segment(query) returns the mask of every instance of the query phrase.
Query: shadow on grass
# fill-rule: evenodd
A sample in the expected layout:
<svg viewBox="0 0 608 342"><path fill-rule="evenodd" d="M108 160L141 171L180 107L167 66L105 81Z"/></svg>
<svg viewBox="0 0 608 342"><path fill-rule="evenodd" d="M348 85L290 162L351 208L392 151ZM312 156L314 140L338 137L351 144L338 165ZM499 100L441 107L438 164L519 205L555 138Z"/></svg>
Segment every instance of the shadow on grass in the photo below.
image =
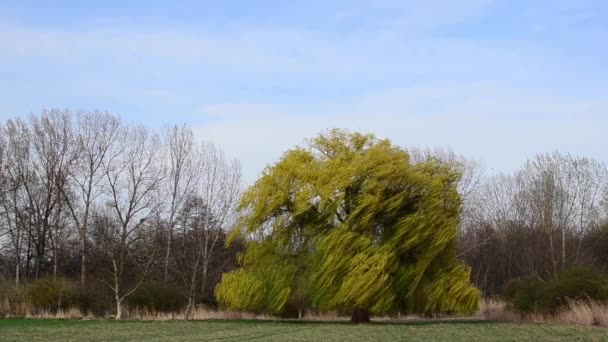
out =
<svg viewBox="0 0 608 342"><path fill-rule="evenodd" d="M185 324L226 323L232 324L249 325L283 324L290 325L358 325L381 326L392 326L396 325L411 326L450 325L481 325L497 323L497 322L488 320L460 319L422 319L410 320L388 321L374 321L367 323L353 323L349 321L339 320L333 321L321 320L317 321L311 320L282 319L274 320L267 320L245 319L240 320L216 319L186 321L182 320L155 321L151 320L133 320L127 319L118 321L111 319L36 319L14 318L2 318L0 321L0 326L17 326L48 325L93 324L97 323L114 324Z"/></svg>
<svg viewBox="0 0 608 342"><path fill-rule="evenodd" d="M410 325L414 326L419 325L473 325L492 324L497 322L488 320L482 320L464 319L460 320L452 319L451 320L431 319L402 320L396 321L372 321L368 323L353 323L349 321L339 320L334 321L328 320L318 320L320 321L308 320L282 319L275 320L216 320L194 321L195 322L224 322L228 323L232 322L236 322L244 324L283 324L306 325L322 325L326 324L331 325L368 325L372 326L395 325Z"/></svg>

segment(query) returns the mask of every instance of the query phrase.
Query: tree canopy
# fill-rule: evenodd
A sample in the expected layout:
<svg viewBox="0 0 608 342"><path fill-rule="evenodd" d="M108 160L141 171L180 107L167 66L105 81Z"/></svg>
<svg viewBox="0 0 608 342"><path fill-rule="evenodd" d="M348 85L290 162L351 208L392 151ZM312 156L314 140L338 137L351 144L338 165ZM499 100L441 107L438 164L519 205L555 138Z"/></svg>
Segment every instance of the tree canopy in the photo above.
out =
<svg viewBox="0 0 608 342"><path fill-rule="evenodd" d="M243 214L235 233L248 238L247 250L240 256L240 268L225 275L216 290L216 296L221 305L231 309L276 313L307 305L320 310L334 310L352 314L354 320L368 320L369 314L406 313L474 312L478 306L480 293L470 282L470 270L456 258L460 201L457 186L460 175L456 166L433 158L414 164L406 151L372 135L333 130L308 141L306 146L288 151L278 163L267 168L257 182L246 191L241 200L240 209Z"/></svg>

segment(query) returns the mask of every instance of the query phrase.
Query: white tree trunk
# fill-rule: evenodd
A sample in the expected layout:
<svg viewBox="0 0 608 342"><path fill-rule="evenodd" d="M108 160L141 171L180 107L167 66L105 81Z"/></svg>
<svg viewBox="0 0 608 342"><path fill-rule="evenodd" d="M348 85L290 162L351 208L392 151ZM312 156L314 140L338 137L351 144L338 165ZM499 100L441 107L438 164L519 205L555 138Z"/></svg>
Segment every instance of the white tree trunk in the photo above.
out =
<svg viewBox="0 0 608 342"><path fill-rule="evenodd" d="M54 282L57 280L58 262L58 247L56 246L54 246L53 251L53 280Z"/></svg>
<svg viewBox="0 0 608 342"><path fill-rule="evenodd" d="M15 283L16 287L19 287L20 281L20 258L18 254L16 258L15 275Z"/></svg>
<svg viewBox="0 0 608 342"><path fill-rule="evenodd" d="M122 298L119 298L117 295L116 298L116 313L115 318L116 320L120 320L122 317Z"/></svg>

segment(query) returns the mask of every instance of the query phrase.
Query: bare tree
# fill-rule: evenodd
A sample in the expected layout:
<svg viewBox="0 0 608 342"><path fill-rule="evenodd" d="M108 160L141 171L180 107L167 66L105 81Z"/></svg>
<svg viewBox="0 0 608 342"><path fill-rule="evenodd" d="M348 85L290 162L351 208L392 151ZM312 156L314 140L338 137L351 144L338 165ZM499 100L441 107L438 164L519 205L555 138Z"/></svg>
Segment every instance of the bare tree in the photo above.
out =
<svg viewBox="0 0 608 342"><path fill-rule="evenodd" d="M5 171L6 165L6 157L7 149L6 136L7 132L2 124L0 124L0 199L7 191L7 175Z"/></svg>
<svg viewBox="0 0 608 342"><path fill-rule="evenodd" d="M67 111L52 110L43 112L39 117L31 114L30 119L32 127L32 151L30 160L34 173L35 178L31 185L26 183L25 186L31 206L35 214L35 241L37 257L36 277L39 274L45 251L47 234L49 234L52 241L53 269L53 279L57 276L59 241L57 240L66 235L60 232L64 227L57 226L57 218L61 217L61 211L63 207L63 188L76 156L72 147L74 142L73 137L71 113Z"/></svg>
<svg viewBox="0 0 608 342"><path fill-rule="evenodd" d="M560 271L577 264L592 264L595 252L596 241L589 242L589 236L597 236L598 247L602 240L602 227L608 218L602 208L608 189L608 172L603 164L592 159L556 153L537 155L513 175L500 175L486 179L476 194L476 209L470 230L466 232L461 242L464 258L472 266L474 280L480 286L494 293L514 277L535 276L542 279L554 276Z"/></svg>
<svg viewBox="0 0 608 342"><path fill-rule="evenodd" d="M165 279L165 283L180 279L188 291L189 308L211 297L212 283L218 281L222 271L235 267L236 248L219 249L234 219L234 208L240 193L240 168L237 162L228 161L220 151L210 144L194 144L192 131L186 126L164 127L161 138L143 127L123 126L118 118L106 113L94 112L79 113L75 118L67 111L45 110L39 115L31 115L26 119L9 120L0 129L0 276L14 275L15 284L48 274L58 278L64 270L72 270L71 257L80 256L80 282L84 287L94 276L109 286L115 299L117 318L122 316L125 299L139 288L144 278L151 274ZM153 258L161 250L164 257Z"/></svg>
<svg viewBox="0 0 608 342"><path fill-rule="evenodd" d="M3 227L2 236L8 235L8 245L13 248L14 272L15 285L19 287L20 279L21 257L21 251L23 236L25 233L23 225L19 221L20 204L18 195L22 177L21 167L27 166L27 155L24 150L22 140L28 138L20 133L21 131L13 121L8 121L6 128L2 127L0 133L0 142L1 146L0 157L0 203L2 207L1 211L3 222Z"/></svg>
<svg viewBox="0 0 608 342"><path fill-rule="evenodd" d="M167 282L169 273L169 265L171 257L171 250L173 239L173 232L179 217L182 213L186 200L193 192L196 186L198 165L194 157L193 132L186 126L165 126L162 131L162 137L164 156L165 170L167 176L164 189L169 198L167 224L167 243L164 262L164 281Z"/></svg>
<svg viewBox="0 0 608 342"><path fill-rule="evenodd" d="M551 259L553 273L566 268L571 262L576 263L583 253L581 236L593 228L597 223L600 217L600 205L602 197L606 192L606 185L608 181L607 172L605 166L599 162L586 158L555 153L538 155L534 160L528 162L519 173L519 178L522 183L523 194L527 200L531 213L529 225L539 227L546 233ZM568 246L569 239L577 240L576 245Z"/></svg>
<svg viewBox="0 0 608 342"><path fill-rule="evenodd" d="M29 161L30 145L29 139L30 135L26 123L22 120L9 120L6 125L5 131L6 135L6 162L4 170L5 174L6 190L3 194L2 203L4 208L5 220L13 248L15 268L15 282L18 287L21 276L21 258L23 241L28 233L31 223L29 216L28 203L24 185L31 174Z"/></svg>
<svg viewBox="0 0 608 342"><path fill-rule="evenodd" d="M120 120L108 113L92 112L80 112L78 118L75 135L75 146L78 157L76 165L70 171L68 177L70 188L76 193L73 197L64 192L64 199L78 232L80 241L79 246L81 272L80 277L81 286L85 286L87 275L87 237L91 208L95 200L101 195L102 185L105 178L101 167L108 157L108 153L112 144L117 137L120 126ZM59 189L67 190L66 186Z"/></svg>
<svg viewBox="0 0 608 342"><path fill-rule="evenodd" d="M204 245L203 258L203 269L201 283L201 289L204 296L205 293L209 261L220 236L220 231L229 229L234 222L236 212L236 208L241 192L241 168L240 163L236 160L229 161L225 159L224 153L213 145L204 143L200 145L199 150L203 160L199 190L200 196L210 215L207 215L208 220L204 234L205 240L209 242Z"/></svg>
<svg viewBox="0 0 608 342"><path fill-rule="evenodd" d="M130 256L130 249L146 236L143 232L147 220L159 211L162 203L158 193L162 179L162 171L160 165L160 142L158 136L140 126L126 129L119 133L111 147L110 157L102 162L102 167L106 177L107 192L109 199L108 204L113 213L113 221L116 226L111 237L108 251L112 264L112 282L106 282L113 291L116 304L116 319L120 319L122 315L122 303L124 299L136 291L141 284L153 259L152 255L148 255L143 274L130 289L126 289L125 278L125 266Z"/></svg>
<svg viewBox="0 0 608 342"><path fill-rule="evenodd" d="M69 111L43 111L40 117L30 115L30 126L22 120L7 121L7 156L10 161L5 171L10 184L10 196L4 196L3 205L7 210L10 206L13 212L5 214L14 242L16 256L20 254L25 231L27 235L27 267L29 267L31 245L35 250L35 278L39 275L46 256L48 239L57 241L60 228L54 225L54 218L60 216L62 206L59 188L65 184L65 176L72 163L69 146L71 145L71 124ZM53 275L57 274L58 253L57 244L52 243ZM16 274L20 268L20 260L16 259Z"/></svg>
<svg viewBox="0 0 608 342"><path fill-rule="evenodd" d="M190 199L182 216L180 240L183 245L181 251L174 256L182 274L182 278L188 290L188 297L187 318L189 318L197 298L197 292L203 297L207 294L207 282L210 262L221 238L234 222L237 203L241 193L241 170L238 161L227 161L223 153L211 144L201 143L196 150L197 158L201 161L198 185L194 194ZM200 287L200 292L196 289Z"/></svg>
<svg viewBox="0 0 608 342"><path fill-rule="evenodd" d="M176 238L179 248L171 255L177 267L176 271L183 284L187 290L187 298L186 319L190 319L193 309L198 297L197 287L202 267L205 245L208 241L205 240L205 231L209 213L200 197L191 196L188 200L181 214Z"/></svg>

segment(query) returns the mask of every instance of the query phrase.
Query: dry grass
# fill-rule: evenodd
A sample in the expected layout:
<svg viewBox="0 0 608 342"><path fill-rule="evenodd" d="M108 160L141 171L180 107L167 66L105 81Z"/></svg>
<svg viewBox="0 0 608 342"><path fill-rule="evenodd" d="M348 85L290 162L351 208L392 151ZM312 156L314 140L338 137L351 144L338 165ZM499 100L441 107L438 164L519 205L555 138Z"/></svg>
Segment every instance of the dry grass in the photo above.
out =
<svg viewBox="0 0 608 342"><path fill-rule="evenodd" d="M350 317L340 316L337 312L333 311L326 312L316 311L308 311L310 312L305 312L302 319L306 321L324 321L329 322L342 321L346 321L350 319Z"/></svg>
<svg viewBox="0 0 608 342"><path fill-rule="evenodd" d="M33 307L29 302L10 300L7 298L3 298L0 302L0 317L8 317L6 318L15 317L26 317L29 313L33 312Z"/></svg>
<svg viewBox="0 0 608 342"><path fill-rule="evenodd" d="M66 310L60 309L56 311L45 310L29 311L25 316L26 318L47 319L82 319L86 317L78 308L70 308Z"/></svg>
<svg viewBox="0 0 608 342"><path fill-rule="evenodd" d="M487 300L482 303L478 315L488 320L500 322L533 323L561 324L570 325L595 326L608 327L608 303L592 301L571 301L569 304L554 315L537 313L524 315L512 312L508 310L504 301L494 300Z"/></svg>
<svg viewBox="0 0 608 342"><path fill-rule="evenodd" d="M490 299L486 299L481 302L479 310L475 316L481 319L500 322L513 322L517 321L521 316L508 310L507 310L505 301L500 300Z"/></svg>
<svg viewBox="0 0 608 342"><path fill-rule="evenodd" d="M577 324L584 325L593 325L597 326L608 327L608 303L603 303L591 301L589 302L571 302L568 307L568 309L561 312L556 316L556 320L561 323Z"/></svg>
<svg viewBox="0 0 608 342"><path fill-rule="evenodd" d="M245 312L222 311L216 310L212 310L200 307L193 311L190 316L190 320L269 320L277 319L273 316L249 313ZM128 318L147 321L161 321L182 320L186 320L186 311L173 312L169 313L163 312L154 312L146 310L134 309L129 312Z"/></svg>
<svg viewBox="0 0 608 342"><path fill-rule="evenodd" d="M504 301L498 300L486 300L481 303L479 311L472 317L445 317L440 319L448 321L453 319L462 320L486 320L498 322L527 323L542 323L568 325L593 326L608 327L608 303L589 301L572 301L555 315L539 314L522 315L508 310ZM112 313L108 313L102 317L96 317L87 312L83 313L77 308L56 311L52 310L36 308L26 301L15 300L5 297L0 300L0 317L16 317L54 319L84 319L107 318L112 317ZM190 320L277 320L276 316L242 312L220 311L198 306L190 316ZM186 311L168 313L162 312L154 312L137 308L130 310L126 309L127 319L149 321L163 321L186 320ZM348 321L350 317L341 316L334 312L307 312L302 320L309 321ZM388 322L410 321L424 319L419 316L401 316L399 317L375 317L374 320Z"/></svg>

